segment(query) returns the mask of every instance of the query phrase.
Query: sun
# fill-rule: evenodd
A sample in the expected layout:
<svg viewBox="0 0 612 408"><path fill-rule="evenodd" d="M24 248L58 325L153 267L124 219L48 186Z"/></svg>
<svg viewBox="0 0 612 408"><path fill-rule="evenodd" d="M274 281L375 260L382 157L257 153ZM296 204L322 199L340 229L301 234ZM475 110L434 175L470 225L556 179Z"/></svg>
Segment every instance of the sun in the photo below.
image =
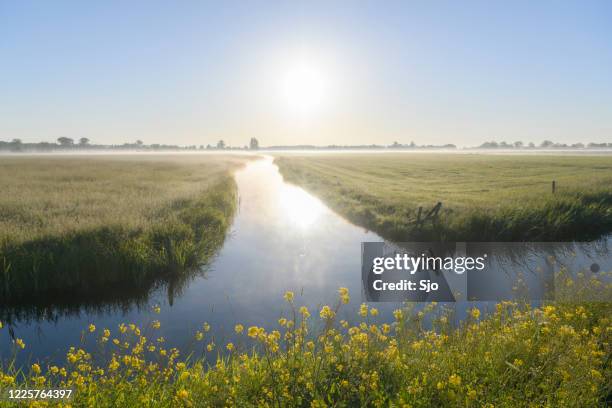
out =
<svg viewBox="0 0 612 408"><path fill-rule="evenodd" d="M290 112L304 116L309 116L323 110L325 106L329 101L330 95L330 80L324 68L312 61L300 61L288 67L281 79L280 89L283 102Z"/></svg>

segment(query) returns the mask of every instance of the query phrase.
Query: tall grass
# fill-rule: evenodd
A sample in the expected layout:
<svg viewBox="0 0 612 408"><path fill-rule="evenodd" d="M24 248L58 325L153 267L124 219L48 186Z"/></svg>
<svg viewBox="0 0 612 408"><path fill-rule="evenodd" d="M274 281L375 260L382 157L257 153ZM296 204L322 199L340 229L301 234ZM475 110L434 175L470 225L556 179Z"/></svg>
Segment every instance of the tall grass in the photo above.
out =
<svg viewBox="0 0 612 408"><path fill-rule="evenodd" d="M286 180L297 184L322 197L329 205L355 223L365 226L390 239L400 240L551 241L591 239L612 230L612 156L573 157L563 156L525 156L422 154L337 154L329 155L284 156L275 160ZM426 214L439 202L443 203L438 216L425 219ZM552 193L551 184L554 179L557 186L556 193Z"/></svg>
<svg viewBox="0 0 612 408"><path fill-rule="evenodd" d="M433 303L418 311L407 306L394 311L394 321L381 321L375 308L362 304L354 324L337 318L342 305L350 302L348 291L340 287L340 299L335 307L325 306L313 312L296 304L293 293L287 292L288 311L272 329L235 325L235 331L244 339L235 343L215 344L214 330L205 324L194 335L194 340L208 356L217 356L215 365L183 355L179 349L169 349L156 332L161 322L154 320L142 327L124 323L115 328L96 327L94 323L83 331L84 344L69 349L64 363L36 363L26 367L16 367L10 360L0 367L0 383L3 389L67 387L76 390L70 406L123 407L261 406L304 407L339 406L402 407L605 407L612 391L610 298L612 287L582 273L575 279L561 275L560 301L535 308L519 303L501 302L486 316L478 309L472 308L466 320L457 326L451 311ZM15 353L27 352L27 345L15 338ZM576 294L604 300L599 302L579 302ZM433 322L433 329L424 324L426 319Z"/></svg>
<svg viewBox="0 0 612 408"><path fill-rule="evenodd" d="M0 291L3 303L28 302L41 296L52 298L65 294L77 294L81 297L96 297L100 291L120 286L147 286L159 278L183 272L207 260L222 243L236 206L236 187L229 171L239 164L239 159L205 158L107 158L57 158L35 161L31 159L5 159L1 164L0 188L14 193L0 198L0 212L4 215L0 220Z"/></svg>

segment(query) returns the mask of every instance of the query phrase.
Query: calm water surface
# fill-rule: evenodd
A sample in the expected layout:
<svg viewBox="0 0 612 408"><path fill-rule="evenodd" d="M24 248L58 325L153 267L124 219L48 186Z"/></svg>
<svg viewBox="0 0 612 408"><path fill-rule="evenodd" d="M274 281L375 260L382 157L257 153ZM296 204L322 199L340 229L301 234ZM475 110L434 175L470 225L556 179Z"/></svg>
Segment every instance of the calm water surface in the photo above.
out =
<svg viewBox="0 0 612 408"><path fill-rule="evenodd" d="M158 288L137 304L128 302L122 307L101 304L97 307L78 307L69 313L60 313L51 319L36 317L25 313L0 330L0 351L4 359L11 354L12 337L22 338L27 345L25 352L20 353L22 359L63 359L68 346L80 344L83 329L92 322L99 329L108 328L115 332L119 323L134 323L143 326L156 319L160 320L161 328L155 336L164 336L169 346L197 352L202 348L193 341L194 334L206 321L212 326L216 345L235 340L233 328L236 323L272 327L287 307L281 295L288 290L296 292L296 304L310 306L314 319L319 320L315 308L323 304L336 302L338 286L348 287L352 296L351 306L343 309L339 317L350 318L356 314L354 309L361 301L361 241L383 241L378 235L351 224L331 211L317 199L300 188L283 182L277 168L268 157L249 164L236 173L240 203L231 231L222 249L207 267L179 289ZM386 320L398 304L380 302L381 319ZM161 315L152 313L153 304L161 306ZM465 310L466 304L456 303L457 311ZM607 248L610 239L602 241Z"/></svg>

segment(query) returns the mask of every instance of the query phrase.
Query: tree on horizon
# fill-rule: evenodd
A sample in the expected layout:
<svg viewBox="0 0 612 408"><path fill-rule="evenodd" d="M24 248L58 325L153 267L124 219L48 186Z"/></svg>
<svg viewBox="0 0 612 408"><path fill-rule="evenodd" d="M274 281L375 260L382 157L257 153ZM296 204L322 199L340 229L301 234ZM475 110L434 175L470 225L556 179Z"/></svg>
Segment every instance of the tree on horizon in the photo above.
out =
<svg viewBox="0 0 612 408"><path fill-rule="evenodd" d="M62 146L71 146L74 144L74 140L70 138L66 137L59 137L57 140L58 143Z"/></svg>

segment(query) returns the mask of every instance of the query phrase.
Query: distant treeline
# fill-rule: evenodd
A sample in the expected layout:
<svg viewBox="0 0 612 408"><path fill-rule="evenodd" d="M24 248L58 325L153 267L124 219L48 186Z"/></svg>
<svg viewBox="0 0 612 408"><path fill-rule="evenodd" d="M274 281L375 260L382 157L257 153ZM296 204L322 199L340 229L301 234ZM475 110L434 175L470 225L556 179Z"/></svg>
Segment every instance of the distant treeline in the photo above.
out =
<svg viewBox="0 0 612 408"><path fill-rule="evenodd" d="M215 144L181 146L177 145L155 144L148 145L139 139L133 143L126 143L119 145L112 145L92 144L88 138L82 138L77 141L71 138L61 137L54 143L47 142L33 143L25 143L18 139L14 139L10 142L0 141L0 151L25 152L31 151L44 152L48 151L85 150L136 150L140 151L203 150L308 150L375 149L456 149L456 145L452 144L438 145L416 145L413 141L409 144L402 144L395 142L389 145L379 145L375 144L365 145L330 145L326 146L306 145L293 145L260 147L257 138L251 138L248 145L240 146L229 146L221 139Z"/></svg>
<svg viewBox="0 0 612 408"><path fill-rule="evenodd" d="M240 146L229 146L221 139L214 145L189 145L145 144L141 139L133 143L127 143L116 145L92 144L89 139L84 137L77 140L65 137L61 137L55 142L23 143L19 138L9 142L0 140L0 151L19 152L42 152L92 150L137 151L187 151L210 150L370 150L401 149L405 150L418 149L457 149L456 145L452 144L436 145L418 145L413 142L406 144L395 142L388 145L380 144L358 145L329 145L325 146L307 145L287 145L260 147L257 138L251 138L248 145ZM568 145L545 140L539 145L532 143L525 144L519 141L513 143L490 141L469 149L555 149L559 148L570 149L583 149L612 148L612 143L576 143Z"/></svg>
<svg viewBox="0 0 612 408"><path fill-rule="evenodd" d="M525 144L521 141L517 141L512 143L508 143L504 141L498 143L495 141L486 142L477 147L483 149L493 149L497 148L508 149L536 149L534 148L543 149L554 149L558 148L565 149L582 149L589 148L587 149L600 148L612 148L612 143L594 143L592 142L587 144L579 143L570 144L560 143L556 143L545 139L541 144L537 146L532 142Z"/></svg>

